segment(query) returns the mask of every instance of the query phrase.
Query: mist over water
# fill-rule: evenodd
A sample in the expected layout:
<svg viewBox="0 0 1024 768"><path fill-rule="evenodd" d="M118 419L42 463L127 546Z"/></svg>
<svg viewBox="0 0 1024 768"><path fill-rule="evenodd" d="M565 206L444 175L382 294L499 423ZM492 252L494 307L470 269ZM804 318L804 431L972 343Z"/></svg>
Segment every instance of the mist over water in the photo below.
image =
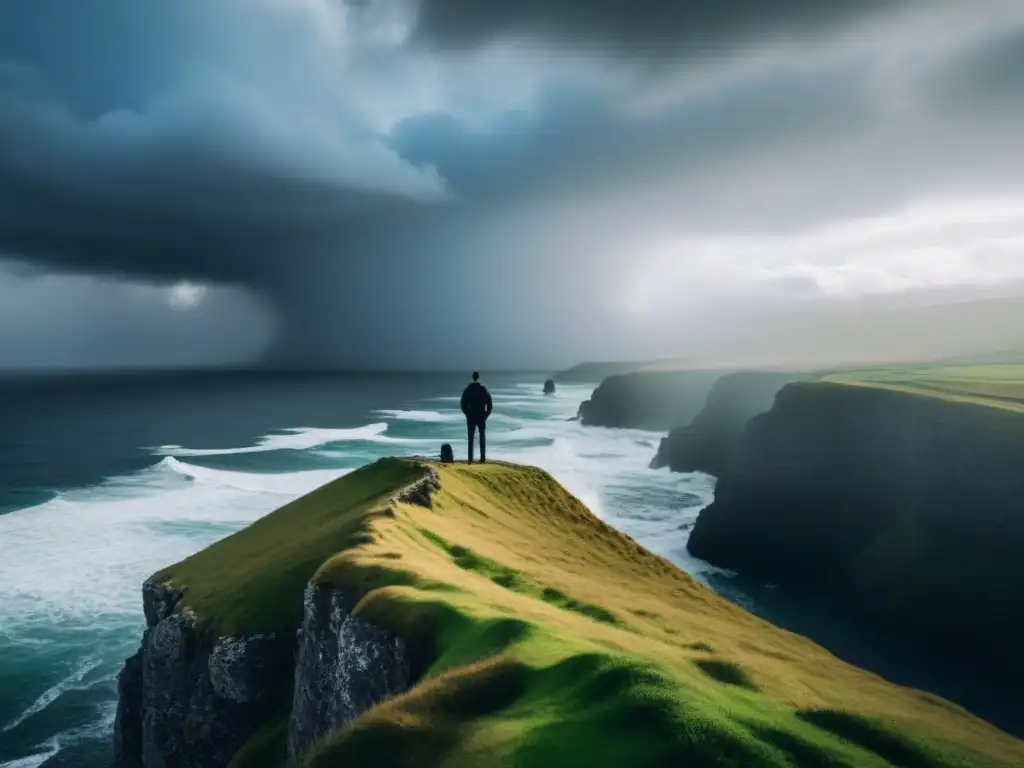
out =
<svg viewBox="0 0 1024 768"><path fill-rule="evenodd" d="M466 457L466 434L458 403L458 379L442 395L440 385L409 382L387 407L360 407L345 416L359 426L318 426L338 419L316 419L322 405L318 397L288 395L300 405L281 408L276 428L243 444L172 442L182 431L166 430L168 440L133 446L145 457L140 468L51 494L48 500L0 515L0 764L3 768L102 764L110 759L110 735L116 703L116 675L125 659L136 651L143 626L140 588L144 578L231 533L298 496L381 456L436 454L442 442L452 442L458 458ZM646 468L661 435L639 431L584 428L570 419L593 386L564 386L553 396L541 395L542 378L508 377L490 383L496 410L488 425L488 457L533 464L549 471L603 519L698 576L708 568L684 551L689 526L712 497L714 481L709 477L676 475ZM273 386L262 399L247 395L254 423L264 423L276 400ZM152 406L162 411L176 404L157 397Z"/></svg>

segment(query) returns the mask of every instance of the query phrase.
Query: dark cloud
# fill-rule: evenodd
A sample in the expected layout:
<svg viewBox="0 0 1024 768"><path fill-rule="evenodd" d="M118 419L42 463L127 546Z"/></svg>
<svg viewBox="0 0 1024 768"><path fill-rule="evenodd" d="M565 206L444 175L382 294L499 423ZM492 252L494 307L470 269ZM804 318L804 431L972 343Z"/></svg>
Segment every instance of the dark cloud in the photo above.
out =
<svg viewBox="0 0 1024 768"><path fill-rule="evenodd" d="M516 2L479 2L475 0L422 0L415 33L421 40L446 47L472 47L505 37L539 37L565 44L575 44L634 55L698 56L728 52L745 45L776 41L834 30L843 24L879 12L916 4L920 0L861 0L857 2L823 2L819 0L642 0L520 0Z"/></svg>
<svg viewBox="0 0 1024 768"><path fill-rule="evenodd" d="M101 276L101 283L79 282L63 304L72 312L106 318L92 337L98 360L153 347L130 341L132 324L152 340L160 323L195 329L152 293L158 309L112 299L115 283L170 285L184 278L236 290L243 300L215 292L188 317L224 329L228 314L275 319L269 354L276 361L357 366L554 365L576 357L675 353L684 334L622 315L622 295L664 242L684 242L674 259L685 266L711 263L691 245L697 236L757 237L895 210L922 195L999 184L1012 191L1021 178L1016 121L980 121L962 106L984 93L989 104L1011 104L1018 76L1006 28L974 30L955 53L934 53L936 4L908 0L740 2L535 2L268 0L144 2L137 0L0 0L0 253L45 274ZM735 251L756 254L730 272L677 270L662 317L681 306L710 306L729 294L737 274L751 303L765 291L812 292L821 282L813 254L790 271L763 263L765 250ZM916 79L942 71L947 120L935 123ZM65 319L29 328L34 339L61 336L67 350L87 348ZM901 61L933 60L929 72L908 74ZM222 336L252 351L255 341L225 331ZM859 266L858 281L873 285L874 267ZM870 34L843 34L870 20ZM122 309L99 313L106 300Z"/></svg>
<svg viewBox="0 0 1024 768"><path fill-rule="evenodd" d="M95 368L180 365L190 366L244 363L261 354L273 340L275 317L259 296L242 289L219 288L190 295L186 285L180 299L173 290L138 282L129 283L96 277L43 274L36 270L0 264L0 368Z"/></svg>
<svg viewBox="0 0 1024 768"><path fill-rule="evenodd" d="M581 190L606 190L609 185L628 187L668 175L680 178L719 166L741 163L744 156L798 144L858 135L871 125L872 108L865 84L857 71L837 68L828 79L767 71L735 85L726 100L716 93L689 98L683 106L663 109L652 119L631 115L590 94L555 91L544 95L532 114L514 114L492 123L484 134L448 115L436 114L408 119L396 127L390 142L401 155L416 163L436 166L453 189L459 190L468 199L507 204L524 199L563 198L581 194ZM837 89L844 93L842 101L835 98Z"/></svg>

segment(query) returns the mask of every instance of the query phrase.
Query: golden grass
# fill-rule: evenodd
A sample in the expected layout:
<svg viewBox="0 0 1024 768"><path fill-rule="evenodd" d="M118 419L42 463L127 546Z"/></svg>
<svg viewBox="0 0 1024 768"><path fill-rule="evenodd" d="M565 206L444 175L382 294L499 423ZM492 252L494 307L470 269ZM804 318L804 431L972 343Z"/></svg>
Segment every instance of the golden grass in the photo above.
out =
<svg viewBox="0 0 1024 768"><path fill-rule="evenodd" d="M976 404L1016 412L1024 412L1024 364L992 365L892 366L832 373L819 377L821 381L852 386L887 389L957 402Z"/></svg>

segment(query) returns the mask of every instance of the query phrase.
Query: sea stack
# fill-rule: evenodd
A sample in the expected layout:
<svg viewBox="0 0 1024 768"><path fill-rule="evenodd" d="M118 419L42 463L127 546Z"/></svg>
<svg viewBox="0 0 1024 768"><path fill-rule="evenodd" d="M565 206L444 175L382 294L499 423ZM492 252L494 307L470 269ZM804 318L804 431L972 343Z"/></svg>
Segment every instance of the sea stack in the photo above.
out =
<svg viewBox="0 0 1024 768"><path fill-rule="evenodd" d="M554 394L556 391L556 385L554 379L549 378L544 382L543 389L544 394Z"/></svg>

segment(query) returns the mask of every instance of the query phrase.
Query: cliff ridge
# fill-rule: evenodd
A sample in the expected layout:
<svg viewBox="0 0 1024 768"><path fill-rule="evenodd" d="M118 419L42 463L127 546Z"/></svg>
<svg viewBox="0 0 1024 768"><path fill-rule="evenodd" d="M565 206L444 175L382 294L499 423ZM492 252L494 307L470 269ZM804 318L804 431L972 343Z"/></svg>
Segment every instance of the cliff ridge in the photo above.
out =
<svg viewBox="0 0 1024 768"><path fill-rule="evenodd" d="M363 764L434 766L532 765L657 766L682 763L714 767L788 768L812 752L833 765L882 765L894 755L909 755L924 768L1018 765L1024 760L1024 745L945 702L896 686L842 663L806 639L777 629L727 601L601 521L540 469L497 463L472 466L388 458L370 464L291 503L233 535L152 577L143 589L147 626L139 653L125 664L116 734L118 766L325 766Z"/></svg>

